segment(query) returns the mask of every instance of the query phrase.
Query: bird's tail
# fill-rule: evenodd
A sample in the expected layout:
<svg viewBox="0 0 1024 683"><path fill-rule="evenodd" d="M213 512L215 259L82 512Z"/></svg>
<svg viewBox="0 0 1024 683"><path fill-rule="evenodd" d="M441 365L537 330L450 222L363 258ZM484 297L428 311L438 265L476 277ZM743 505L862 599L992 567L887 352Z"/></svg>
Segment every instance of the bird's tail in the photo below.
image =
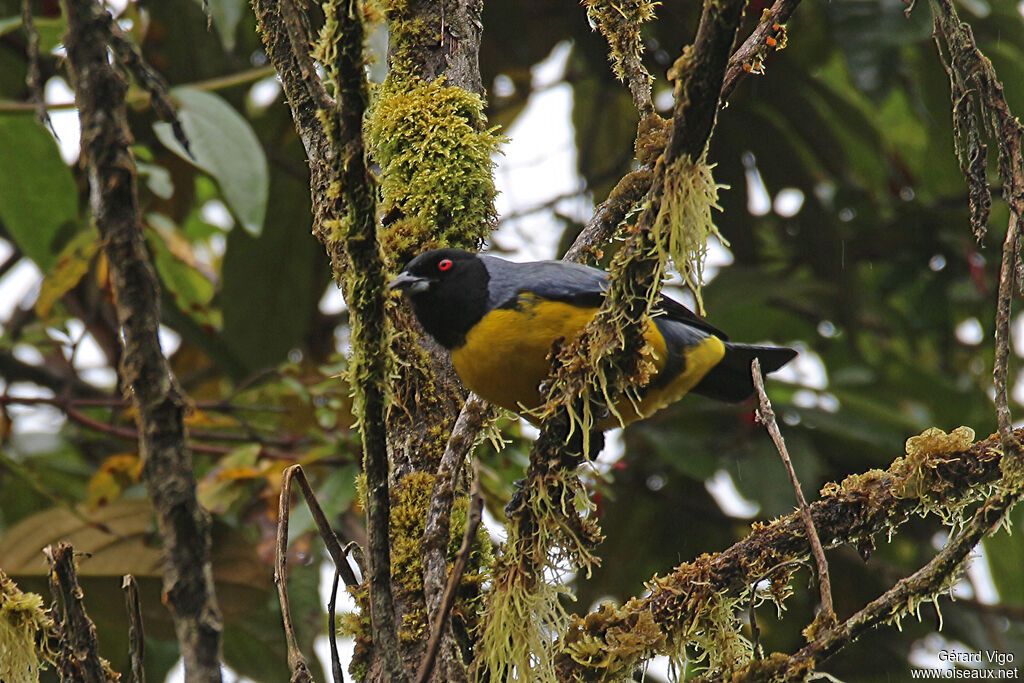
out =
<svg viewBox="0 0 1024 683"><path fill-rule="evenodd" d="M795 357L797 352L794 348L750 345L725 342L725 356L715 367L711 369L691 391L710 398L728 402L741 402L755 393L751 373L751 363L755 357L759 359L763 374L767 374L779 369Z"/></svg>

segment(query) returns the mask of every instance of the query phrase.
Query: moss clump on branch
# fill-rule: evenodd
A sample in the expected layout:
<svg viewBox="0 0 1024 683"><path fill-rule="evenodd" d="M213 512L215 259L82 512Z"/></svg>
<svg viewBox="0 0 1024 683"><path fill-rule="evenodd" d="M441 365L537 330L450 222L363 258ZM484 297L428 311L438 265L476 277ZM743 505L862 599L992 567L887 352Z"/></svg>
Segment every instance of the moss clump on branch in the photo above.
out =
<svg viewBox="0 0 1024 683"><path fill-rule="evenodd" d="M381 210L387 224L381 239L384 252L399 265L427 245L478 248L497 222L493 203L496 195L492 174L492 158L504 140L493 128L486 128L483 99L458 87L444 85L440 79L429 83L417 79L403 80L390 76L377 92L370 111L367 132L371 152L381 167Z"/></svg>
<svg viewBox="0 0 1024 683"><path fill-rule="evenodd" d="M649 597L632 599L620 608L590 622L575 618L563 643L585 642L585 647L565 648L555 656L559 680L616 681L646 659L657 654L674 655L689 641L698 647L698 657L705 646L721 648L694 637L694 624L716 613L721 617L725 605L747 600L752 583L771 576L770 600L781 602L788 594L792 570L785 565L808 555L805 530L796 514L765 524L755 524L749 536L725 551L696 558L651 583ZM914 513L935 513L945 521L953 519L951 511L979 497L979 490L1008 487L1001 468L1005 460L996 436L972 445L973 435L965 427L948 435L933 429L909 441L907 458L897 458L887 471L873 470L824 487L821 499L810 506L816 527L825 546L859 542L881 532L891 531ZM661 638L644 625L643 648L620 651L621 659L579 661L580 654L614 646L631 624L647 624L645 611L665 637ZM895 623L947 589L951 579L911 591L912 595L885 614L885 621ZM728 664L719 654L708 651L708 664Z"/></svg>

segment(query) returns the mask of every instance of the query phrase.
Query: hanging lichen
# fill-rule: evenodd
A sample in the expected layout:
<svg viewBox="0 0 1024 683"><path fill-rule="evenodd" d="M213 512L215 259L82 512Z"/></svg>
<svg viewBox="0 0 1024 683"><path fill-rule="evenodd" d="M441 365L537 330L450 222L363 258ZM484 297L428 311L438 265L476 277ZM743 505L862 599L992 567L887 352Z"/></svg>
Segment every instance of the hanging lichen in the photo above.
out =
<svg viewBox="0 0 1024 683"><path fill-rule="evenodd" d="M559 574L569 570L583 570L587 575L598 560L590 552L600 539L598 525L586 514L593 508L578 478L560 469L541 479L528 480L519 494L527 508L513 512L503 553L495 563L491 589L486 598L484 629L480 637L475 667L477 680L553 682L557 680L553 664L555 634L564 633L569 620L560 600L570 594Z"/></svg>
<svg viewBox="0 0 1024 683"><path fill-rule="evenodd" d="M707 253L708 237L715 236L724 244L729 244L720 234L713 221L712 210L722 210L718 203L718 191L721 186L717 185L712 176L712 166L707 163L705 156L694 161L683 155L666 168L664 194L654 225L654 235L659 247L670 255L686 284L694 293L700 314L704 313L701 291L703 283L703 268Z"/></svg>

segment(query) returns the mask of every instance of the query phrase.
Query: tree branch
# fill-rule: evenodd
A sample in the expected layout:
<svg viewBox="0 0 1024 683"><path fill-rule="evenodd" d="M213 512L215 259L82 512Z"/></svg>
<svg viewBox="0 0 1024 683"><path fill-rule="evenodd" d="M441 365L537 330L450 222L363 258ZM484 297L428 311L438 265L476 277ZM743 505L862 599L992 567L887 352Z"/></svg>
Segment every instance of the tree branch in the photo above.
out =
<svg viewBox="0 0 1024 683"><path fill-rule="evenodd" d="M475 542L482 518L483 500L480 490L479 473L475 471L470 496L470 501L463 538L444 591L440 604L431 620L431 633L424 658L416 677L416 683L428 683L440 645L446 632L447 620L457 595L460 583Z"/></svg>
<svg viewBox="0 0 1024 683"><path fill-rule="evenodd" d="M595 210L594 214L564 257L565 260L582 262L594 254L614 236L616 230L630 210L648 193L654 180L653 167L654 161L660 155L668 141L668 132L654 129L647 131L640 128L637 145L640 167L624 176L605 200ZM750 65L763 61L765 53L785 47L785 24L801 0L776 0L772 7L763 14L756 28L730 58L721 89L720 102L726 101L742 78L750 73L760 73Z"/></svg>
<svg viewBox="0 0 1024 683"><path fill-rule="evenodd" d="M630 600L620 608L597 617L575 618L563 639L557 665L560 680L605 680L620 672L628 672L649 656L674 653L677 641L718 601L740 598L752 583L779 565L809 556L808 536L798 512L767 524L757 524L747 537L720 553L707 554L681 565L654 582L649 596ZM979 498L979 491L1000 479L1003 453L997 436L963 448L953 437L940 437L905 458L898 458L887 471L873 470L824 487L821 498L810 505L814 525L827 548L862 541L878 533L898 527L914 514L942 509L958 509ZM613 643L624 631L636 632L636 623L648 624L642 634L645 643L619 655ZM603 661L591 661L580 653L595 650L614 654ZM780 587L787 583L790 572L775 572Z"/></svg>
<svg viewBox="0 0 1024 683"><path fill-rule="evenodd" d="M288 587L288 537L290 513L291 475L296 469L290 468L284 472L279 502L276 542L274 581L277 587L279 602L281 606L283 625L286 640L288 664L292 683L312 683L313 679L307 661L298 644L291 615Z"/></svg>
<svg viewBox="0 0 1024 683"><path fill-rule="evenodd" d="M57 665L62 681L80 681L84 683L112 683L120 678L111 670L108 663L100 657L95 626L85 610L83 592L78 582L73 549L71 545L62 541L55 546L50 544L43 551L50 566L49 582L53 599L60 603L60 617L57 627L60 636L60 648Z"/></svg>
<svg viewBox="0 0 1024 683"><path fill-rule="evenodd" d="M1020 498L1022 490L998 491L988 498L975 513L966 527L953 537L939 553L922 568L905 578L844 622L820 634L809 644L789 658L775 656L770 659L767 667L771 672L772 681L802 681L822 661L830 657L871 629L883 623L898 623L903 617L917 613L921 604L930 601L937 601L939 596L950 588L957 572L980 541L994 532L1004 523L1007 513ZM758 663L753 663L743 671L729 678L730 683L744 683L765 680L766 667Z"/></svg>
<svg viewBox="0 0 1024 683"><path fill-rule="evenodd" d="M126 608L129 625L129 650L131 669L129 683L145 683L144 655L145 649L145 639L140 600L137 583L133 575L125 574L122 581L122 588L125 592Z"/></svg>
<svg viewBox="0 0 1024 683"><path fill-rule="evenodd" d="M70 29L65 41L82 127L83 157L89 171L91 207L111 268L124 347L121 374L125 386L130 388L136 401L146 482L156 511L164 550L164 596L174 618L177 635L189 681L220 682L220 643L221 621L215 598L210 559L209 517L197 502L195 479L186 445L183 419L186 406L158 342L159 300L157 279L149 260L141 230L134 161L130 149L132 139L127 123L124 100L127 87L123 75L107 61L108 15L90 0L62 0Z"/></svg>
<svg viewBox="0 0 1024 683"><path fill-rule="evenodd" d="M757 26L730 58L722 88L721 97L723 101L729 97L739 82L746 74L762 74L764 62L770 53L784 48L787 40L785 25L801 0L776 0L769 9L764 10Z"/></svg>
<svg viewBox="0 0 1024 683"><path fill-rule="evenodd" d="M950 0L931 0L934 23L933 35L939 54L950 77L956 150L969 185L975 235L980 239L985 229L990 191L985 172L986 148L980 141L984 131L990 131L999 147L999 174L1003 182L1003 196L1010 214L1002 252L996 314L995 360L993 374L997 420L1004 447L1010 452L1021 453L1021 444L1013 435L1007 388L1007 366L1011 350L1009 336L1011 300L1019 268L1020 226L1024 213L1024 155L1022 149L1023 125L1013 116L991 62L978 49L969 26L960 20ZM948 64L943 54L942 42L946 45Z"/></svg>

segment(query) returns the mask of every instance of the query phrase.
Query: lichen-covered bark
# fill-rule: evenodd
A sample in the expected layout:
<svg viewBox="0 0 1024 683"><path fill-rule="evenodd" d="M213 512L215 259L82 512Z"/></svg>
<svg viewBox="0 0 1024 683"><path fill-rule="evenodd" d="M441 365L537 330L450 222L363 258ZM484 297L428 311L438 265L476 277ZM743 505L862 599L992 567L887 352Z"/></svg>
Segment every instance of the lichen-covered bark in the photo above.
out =
<svg viewBox="0 0 1024 683"><path fill-rule="evenodd" d="M475 0L452 3L394 2L383 4L391 36L388 81L377 90L375 106L367 115L360 9L352 2L323 2L325 20L318 39L313 40L301 3L254 0L253 4L270 59L278 70L311 166L315 234L325 244L353 316L353 351L350 368L363 435L371 574L369 598L373 618L373 639L362 639L358 668L370 679L399 680L418 666L426 639L422 633L426 618L421 576L415 577L420 589L411 590L407 556L392 570L389 543L397 500L421 488L420 473L435 472L465 393L454 374L446 354L422 335L406 307L384 300L384 277L430 243L477 247L495 222L490 157L501 139L485 125L478 64L481 4ZM366 153L374 155L381 168L383 205L377 208L375 179L367 172ZM314 58L323 68L322 79L314 67ZM418 556L421 550L418 536L413 542Z"/></svg>
<svg viewBox="0 0 1024 683"><path fill-rule="evenodd" d="M127 123L124 100L127 87L124 77L108 60L110 18L91 0L63 0L69 30L65 43L81 121L83 159L88 169L91 207L109 261L124 349L120 371L122 383L131 390L137 409L146 484L157 514L164 555L164 600L172 613L188 681L220 682L220 617L215 598L210 559L209 516L197 502L195 477L185 439L184 416L187 407L160 347L158 332L160 322L158 283L143 240L138 204L135 163L130 148L133 142Z"/></svg>
<svg viewBox="0 0 1024 683"><path fill-rule="evenodd" d="M652 583L650 596L632 599L620 608L603 610L601 615L574 619L563 640L556 664L559 680L613 681L650 656L674 653L681 638L721 599L735 601L756 582L786 563L809 555L809 546L802 521L796 513L767 524L757 524L746 538L720 553L706 554L680 566ZM998 438L992 437L965 448L957 433L926 438L917 449L911 439L911 455L897 459L887 471L874 470L825 487L821 498L810 506L814 523L825 547L847 543L871 545L873 535L896 528L915 513L962 514L965 505L977 501L983 490L1002 476L1003 457ZM821 634L820 657L829 655L851 638L837 630ZM868 628L891 616L869 606L858 629ZM787 584L792 569L771 574L774 590L781 591ZM910 583L907 595L924 593L923 583ZM939 587L931 583L930 594L939 593ZM757 663L750 663L749 674L754 675Z"/></svg>

